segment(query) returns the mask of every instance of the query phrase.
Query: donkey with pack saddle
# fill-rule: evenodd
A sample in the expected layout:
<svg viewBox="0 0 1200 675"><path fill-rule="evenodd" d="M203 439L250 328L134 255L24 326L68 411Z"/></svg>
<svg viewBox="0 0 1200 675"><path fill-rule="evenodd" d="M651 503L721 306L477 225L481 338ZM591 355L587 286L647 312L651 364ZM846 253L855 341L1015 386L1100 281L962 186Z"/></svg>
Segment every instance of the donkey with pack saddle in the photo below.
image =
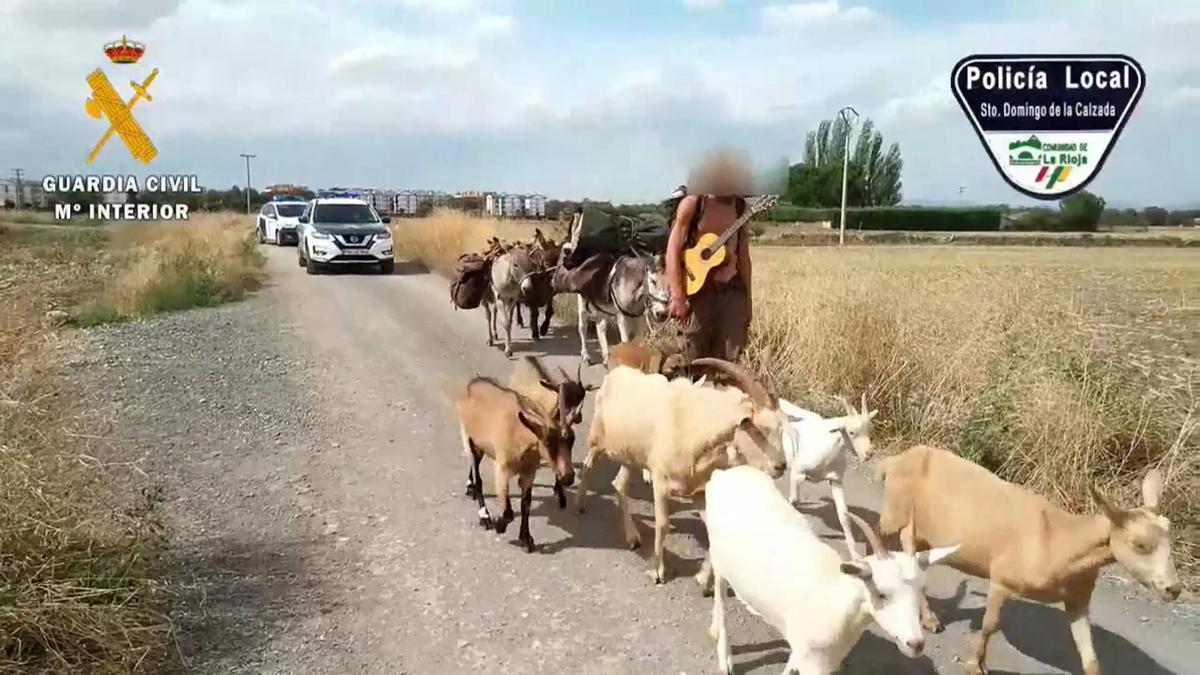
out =
<svg viewBox="0 0 1200 675"><path fill-rule="evenodd" d="M669 294L665 271L665 241L669 232L664 219L656 214L644 214L637 219L626 216L613 217L594 209L585 209L577 213L573 222L571 239L563 245L552 283L554 293L573 293L577 295L577 314L581 357L586 364L595 363L586 347L588 321L595 323L603 363L609 359L607 332L609 318L615 318L622 342L629 342L634 337L630 319L645 318L648 329L651 321L661 321L666 317Z"/></svg>

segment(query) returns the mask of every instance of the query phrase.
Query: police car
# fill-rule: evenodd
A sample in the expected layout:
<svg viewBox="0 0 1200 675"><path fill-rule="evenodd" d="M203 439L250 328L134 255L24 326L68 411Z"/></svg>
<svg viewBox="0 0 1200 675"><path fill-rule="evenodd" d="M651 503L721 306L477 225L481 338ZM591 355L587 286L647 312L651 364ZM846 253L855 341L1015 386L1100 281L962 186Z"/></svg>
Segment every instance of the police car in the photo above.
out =
<svg viewBox="0 0 1200 675"><path fill-rule="evenodd" d="M298 240L297 233L299 222L299 217L305 209L306 203L302 197L278 196L263 206L257 218L258 243L271 242L277 245L290 244L296 244Z"/></svg>
<svg viewBox="0 0 1200 675"><path fill-rule="evenodd" d="M386 224L391 221L389 215L380 216L365 200L350 198L318 198L310 200L299 218L298 237L298 264L306 268L307 274L318 274L335 265L376 265L382 274L391 274L394 268L394 247L391 233Z"/></svg>

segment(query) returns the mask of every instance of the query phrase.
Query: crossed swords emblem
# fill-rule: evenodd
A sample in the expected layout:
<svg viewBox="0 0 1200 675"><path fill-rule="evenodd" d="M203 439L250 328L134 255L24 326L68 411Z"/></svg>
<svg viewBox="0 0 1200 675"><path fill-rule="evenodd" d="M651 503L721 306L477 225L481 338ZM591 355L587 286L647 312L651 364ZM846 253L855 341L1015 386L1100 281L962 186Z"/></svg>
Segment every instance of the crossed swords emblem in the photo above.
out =
<svg viewBox="0 0 1200 675"><path fill-rule="evenodd" d="M106 118L111 125L88 155L87 163L91 164L113 134L117 133L134 158L147 164L157 156L157 150L130 111L143 98L147 101L153 101L148 89L158 74L156 67L141 84L134 81L129 82L136 92L127 102L122 99L101 69L97 68L86 79L93 93L92 97L87 99L85 106L88 115L95 119Z"/></svg>

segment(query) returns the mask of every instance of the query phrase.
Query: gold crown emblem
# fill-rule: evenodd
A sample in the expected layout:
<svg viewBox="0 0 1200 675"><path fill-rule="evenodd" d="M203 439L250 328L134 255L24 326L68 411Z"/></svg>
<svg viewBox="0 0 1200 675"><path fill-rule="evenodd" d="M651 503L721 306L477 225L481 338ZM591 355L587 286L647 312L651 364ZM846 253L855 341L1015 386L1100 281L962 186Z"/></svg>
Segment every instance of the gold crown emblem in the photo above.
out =
<svg viewBox="0 0 1200 675"><path fill-rule="evenodd" d="M124 64L136 63L145 52L145 45L141 43L130 41L123 35L119 41L115 41L104 46L104 52L113 63Z"/></svg>

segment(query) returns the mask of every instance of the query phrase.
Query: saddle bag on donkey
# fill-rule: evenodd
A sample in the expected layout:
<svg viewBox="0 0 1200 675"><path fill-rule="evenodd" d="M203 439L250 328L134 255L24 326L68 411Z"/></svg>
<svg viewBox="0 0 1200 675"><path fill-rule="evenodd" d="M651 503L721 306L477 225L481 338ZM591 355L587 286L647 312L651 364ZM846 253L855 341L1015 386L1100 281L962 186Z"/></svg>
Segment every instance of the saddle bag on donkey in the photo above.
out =
<svg viewBox="0 0 1200 675"><path fill-rule="evenodd" d="M450 286L450 294L451 300L455 307L461 309L473 309L478 307L481 303L488 287L491 261L478 253L466 253L459 256L456 265L454 277Z"/></svg>

